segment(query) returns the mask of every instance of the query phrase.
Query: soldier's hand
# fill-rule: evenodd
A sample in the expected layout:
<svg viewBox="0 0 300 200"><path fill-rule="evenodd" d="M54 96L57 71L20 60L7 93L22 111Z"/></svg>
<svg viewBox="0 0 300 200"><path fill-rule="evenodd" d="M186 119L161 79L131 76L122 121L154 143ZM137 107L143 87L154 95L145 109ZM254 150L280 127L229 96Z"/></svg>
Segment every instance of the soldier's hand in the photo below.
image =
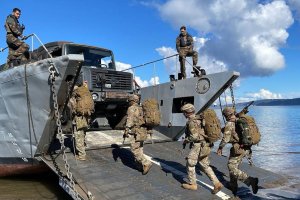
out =
<svg viewBox="0 0 300 200"><path fill-rule="evenodd" d="M222 149L219 148L217 151L217 155L222 156Z"/></svg>

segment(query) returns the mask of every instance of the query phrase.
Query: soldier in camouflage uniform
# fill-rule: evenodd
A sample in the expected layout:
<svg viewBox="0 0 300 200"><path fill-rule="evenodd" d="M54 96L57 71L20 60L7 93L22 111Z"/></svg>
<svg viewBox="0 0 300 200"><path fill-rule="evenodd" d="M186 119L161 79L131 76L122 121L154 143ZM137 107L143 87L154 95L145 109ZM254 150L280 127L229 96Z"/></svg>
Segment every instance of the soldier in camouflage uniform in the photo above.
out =
<svg viewBox="0 0 300 200"><path fill-rule="evenodd" d="M197 73L195 70L198 60L198 54L197 52L193 50L193 39L191 35L187 33L185 25L180 28L180 33L178 37L176 39L176 47L178 53L179 53L180 71L181 69L182 78L185 79L186 77L186 69L185 65L186 57L189 56L189 57L192 56L193 62L193 68L194 74L198 74Z"/></svg>
<svg viewBox="0 0 300 200"><path fill-rule="evenodd" d="M231 189L234 195L236 195L238 186L237 181L239 180L243 182L247 185L250 186L251 184L253 193L256 194L258 190L258 178L251 177L244 172L239 169L239 165L240 165L244 157L246 157L250 152L250 148L244 147L245 146L239 144L239 137L237 132L236 131L236 127L235 123L237 119L234 108L230 107L228 107L224 108L222 115L223 114L227 121L224 130L223 137L219 145L217 152L218 155L222 155L222 150L227 143L232 143L232 147L230 150L230 154L227 166L228 166L230 177L230 181Z"/></svg>
<svg viewBox="0 0 300 200"><path fill-rule="evenodd" d="M78 96L76 95L76 91L78 88L79 87L87 87L87 85L81 84L80 85L76 85L72 94L72 96L69 101L69 108L71 109L73 116L74 133L75 141L75 148L77 153L76 158L76 159L84 161L86 160L85 141L85 132L88 127L88 123L90 116L88 115L83 115L77 112L76 111L76 104L78 101Z"/></svg>
<svg viewBox="0 0 300 200"><path fill-rule="evenodd" d="M7 17L5 24L5 28L7 33L6 36L6 41L9 48L9 52L7 60L9 67L22 64L22 63L26 63L29 58L29 46L23 41L18 38L24 39L25 37L22 35L25 28L24 24L21 26L18 20L21 14L21 10L17 8L14 8L12 14Z"/></svg>
<svg viewBox="0 0 300 200"><path fill-rule="evenodd" d="M147 131L146 127L143 126L145 122L144 121L142 108L139 104L139 96L135 95L133 95L129 97L129 102L130 106L127 111L127 115L125 131L123 137L129 137L130 139L131 150L138 165L142 165L142 173L143 175L147 174L150 169L152 165L151 161L148 160L143 153L143 150L144 140L146 140L147 135Z"/></svg>
<svg viewBox="0 0 300 200"><path fill-rule="evenodd" d="M212 144L211 144L204 139L205 135L202 121L199 117L195 115L195 109L193 105L188 103L184 105L181 109L184 115L188 120L186 126L186 137L184 141L184 145L188 143L192 143L192 147L189 154L187 158L186 168L187 168L188 177L189 183L183 183L182 186L183 188L191 190L197 190L196 175L195 168L198 161L202 168L205 173L214 184L214 188L211 193L215 194L221 190L223 186L217 178L215 174L209 164L210 164L209 156L211 151Z"/></svg>

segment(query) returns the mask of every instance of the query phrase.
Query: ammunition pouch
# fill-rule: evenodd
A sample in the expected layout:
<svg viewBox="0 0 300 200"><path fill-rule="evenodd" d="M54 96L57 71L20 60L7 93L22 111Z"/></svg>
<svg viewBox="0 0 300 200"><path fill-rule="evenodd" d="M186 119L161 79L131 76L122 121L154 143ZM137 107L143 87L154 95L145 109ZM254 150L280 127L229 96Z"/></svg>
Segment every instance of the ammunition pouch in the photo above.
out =
<svg viewBox="0 0 300 200"><path fill-rule="evenodd" d="M241 145L237 143L233 143L233 145L231 149L230 150L231 155L235 157L236 156L238 156L244 153L245 151L245 149L244 148L240 146Z"/></svg>
<svg viewBox="0 0 300 200"><path fill-rule="evenodd" d="M134 135L136 141L145 141L147 138L147 133L148 133L146 128L144 127L137 127L133 129Z"/></svg>

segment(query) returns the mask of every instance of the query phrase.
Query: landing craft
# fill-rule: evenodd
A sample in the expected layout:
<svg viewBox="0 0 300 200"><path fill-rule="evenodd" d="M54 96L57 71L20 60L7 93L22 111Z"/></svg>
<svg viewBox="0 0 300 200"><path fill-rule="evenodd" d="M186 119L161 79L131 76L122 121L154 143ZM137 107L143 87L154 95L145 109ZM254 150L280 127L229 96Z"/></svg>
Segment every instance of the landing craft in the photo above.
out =
<svg viewBox="0 0 300 200"><path fill-rule="evenodd" d="M176 141L183 132L186 120L180 112L180 108L183 103L193 103L197 111L201 112L212 104L239 76L238 72L229 71L181 80L173 80L169 82L141 89L141 99L154 98L158 100L160 110L162 114L162 119L153 136L154 145L146 144L144 153L155 164L146 176L142 176L134 165L134 161L128 147L129 141L122 145L122 131L114 130L87 132L87 161L76 161L72 152L63 145L71 138L62 138L61 134L56 132L59 126L60 112L65 106L72 89L69 85L74 85L79 75L83 64L87 58L81 54L69 54L51 58L44 58L36 62L8 69L0 73L0 142L2 147L0 153L0 164L2 175L6 175L17 172L21 173L38 163L43 162L59 176L59 185L74 199L189 199L229 199L232 195L229 189L225 188L214 196L210 192L213 187L207 177L197 174L197 183L202 186L196 193L180 188L180 184L186 175L185 162L184 158L188 152L182 150L181 143ZM255 167L251 167L243 163L242 168L254 175L260 176L260 187L275 186L285 183L285 178L277 174ZM226 166L226 158L211 154L211 163L224 185L228 180L228 170ZM55 135L59 136L60 146L55 154L49 154L49 148L55 148L50 144L56 139ZM255 198L248 189L243 189L239 196L246 195L250 198ZM95 70L94 75L100 79L104 73ZM56 79L52 84L54 74ZM21 167L23 171L17 171Z"/></svg>

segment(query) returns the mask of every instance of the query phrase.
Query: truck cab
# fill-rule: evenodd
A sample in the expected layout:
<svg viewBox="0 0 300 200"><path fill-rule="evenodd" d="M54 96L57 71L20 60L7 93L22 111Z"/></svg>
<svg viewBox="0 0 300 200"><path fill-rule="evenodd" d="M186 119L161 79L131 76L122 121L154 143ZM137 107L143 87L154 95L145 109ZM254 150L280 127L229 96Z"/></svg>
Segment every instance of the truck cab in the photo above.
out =
<svg viewBox="0 0 300 200"><path fill-rule="evenodd" d="M122 128L120 122L126 114L128 106L128 95L133 93L133 78L132 74L127 72L117 71L116 68L113 51L103 48L73 43L71 42L62 41L58 42L52 42L45 45L50 54L54 57L71 54L84 54L84 61L79 78L87 83L89 89L92 94L95 105L95 112L92 117L95 122L104 125L107 123L113 128ZM49 58L48 54L43 47L40 47L32 52L32 58L39 60Z"/></svg>

